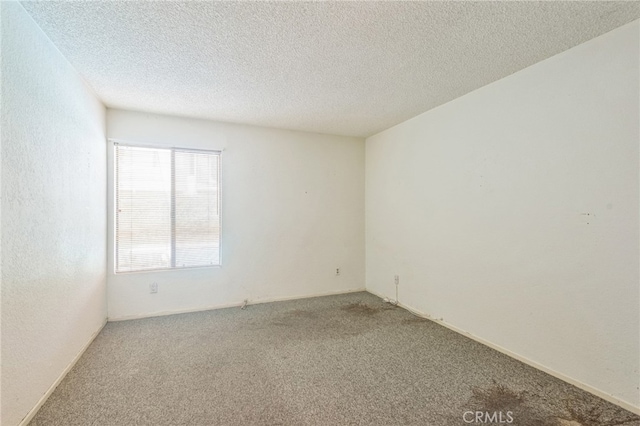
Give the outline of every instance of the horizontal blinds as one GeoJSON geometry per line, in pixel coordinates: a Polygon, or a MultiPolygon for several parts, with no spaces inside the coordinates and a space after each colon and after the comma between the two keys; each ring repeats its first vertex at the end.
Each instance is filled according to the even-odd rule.
{"type": "Polygon", "coordinates": [[[125,272],[158,269],[220,265],[220,228],[219,183],[220,156],[218,152],[128,146],[119,144],[115,146],[116,179],[115,183],[116,201],[116,272],[125,272]]]}
{"type": "Polygon", "coordinates": [[[201,152],[192,152],[175,150],[175,190],[174,194],[175,206],[175,267],[186,267],[208,265],[214,265],[219,263],[219,238],[220,240],[218,191],[219,161],[219,155],[201,152]]]}
{"type": "Polygon", "coordinates": [[[116,271],[120,272],[171,267],[171,152],[167,150],[123,146],[117,145],[116,151],[116,271]]]}

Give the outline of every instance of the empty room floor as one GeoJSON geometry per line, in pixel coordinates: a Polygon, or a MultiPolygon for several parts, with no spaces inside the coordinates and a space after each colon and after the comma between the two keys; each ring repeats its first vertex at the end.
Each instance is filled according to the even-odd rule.
{"type": "Polygon", "coordinates": [[[371,294],[363,292],[249,306],[128,321],[108,323],[29,425],[404,425],[465,425],[464,412],[512,412],[513,425],[538,426],[640,425],[640,418],[618,407],[437,324],[386,303],[371,294]]]}

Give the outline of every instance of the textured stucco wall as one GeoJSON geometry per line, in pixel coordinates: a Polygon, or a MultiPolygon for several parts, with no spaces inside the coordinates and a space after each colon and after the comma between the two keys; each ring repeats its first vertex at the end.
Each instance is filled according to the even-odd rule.
{"type": "Polygon", "coordinates": [[[104,322],[106,317],[106,168],[105,109],[74,71],[18,3],[0,2],[2,17],[2,120],[1,124],[2,158],[2,222],[2,324],[2,425],[15,426],[25,417],[104,322]]]}
{"type": "Polygon", "coordinates": [[[607,395],[631,408],[640,409],[639,202],[639,24],[638,20],[366,139],[366,216],[367,290],[395,298],[394,275],[400,275],[399,298],[402,303],[607,395]]]}
{"type": "MultiPolygon", "coordinates": [[[[107,113],[108,137],[131,142],[160,145],[222,150],[221,206],[222,212],[221,267],[114,274],[113,255],[109,256],[108,281],[109,319],[116,319],[170,312],[203,309],[241,303],[245,299],[254,302],[341,292],[364,288],[364,139],[257,127],[109,109],[107,113]],[[153,281],[159,284],[158,294],[150,294],[149,286],[153,281]],[[341,269],[340,275],[336,277],[336,267],[341,269]]],[[[109,208],[109,253],[113,253],[113,204],[109,208]]],[[[110,201],[113,197],[112,179],[110,179],[110,201]]]]}

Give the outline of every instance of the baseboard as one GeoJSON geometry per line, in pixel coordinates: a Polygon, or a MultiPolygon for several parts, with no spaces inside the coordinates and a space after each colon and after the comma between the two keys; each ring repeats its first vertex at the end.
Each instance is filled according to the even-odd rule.
{"type": "MultiPolygon", "coordinates": [[[[150,313],[112,317],[107,318],[109,322],[113,322],[130,320],[148,318],[163,316],[179,314],[199,312],[243,306],[245,301],[243,301],[225,304],[213,305],[210,306],[191,309],[180,310],[162,311],[150,313]]],[[[252,305],[292,300],[296,300],[310,298],[362,292],[366,292],[365,288],[354,289],[318,293],[307,295],[302,295],[282,297],[267,298],[252,300],[248,301],[247,306],[252,305]]]]}
{"type": "MultiPolygon", "coordinates": [[[[612,395],[570,377],[509,350],[470,333],[439,319],[434,318],[408,305],[398,302],[397,306],[401,307],[415,315],[432,321],[449,329],[459,334],[469,338],[530,366],[568,383],[605,400],[635,414],[640,415],[640,407],[635,406],[612,395]]],[[[365,290],[378,297],[383,299],[389,297],[377,293],[369,289],[365,290]]]]}
{"type": "Polygon", "coordinates": [[[23,419],[19,424],[19,426],[26,426],[33,418],[68,373],[74,366],[94,340],[100,333],[108,321],[105,320],[99,328],[99,329],[93,333],[89,340],[71,361],[37,403],[23,419]]]}

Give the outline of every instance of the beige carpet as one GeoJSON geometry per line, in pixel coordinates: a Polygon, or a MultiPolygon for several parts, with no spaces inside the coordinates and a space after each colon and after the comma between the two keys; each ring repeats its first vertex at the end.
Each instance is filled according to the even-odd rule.
{"type": "Polygon", "coordinates": [[[101,425],[110,426],[149,425],[427,425],[508,424],[526,426],[581,426],[612,425],[640,426],[640,419],[628,412],[432,322],[415,317],[403,309],[392,307],[366,292],[249,306],[244,310],[236,308],[113,323],[109,323],[32,421],[30,425],[101,425]],[[476,423],[477,410],[484,416],[476,423]]]}

